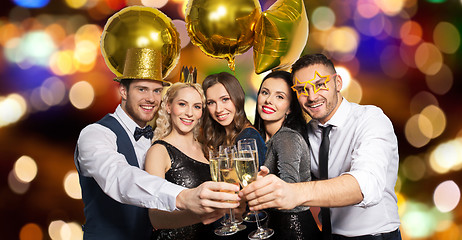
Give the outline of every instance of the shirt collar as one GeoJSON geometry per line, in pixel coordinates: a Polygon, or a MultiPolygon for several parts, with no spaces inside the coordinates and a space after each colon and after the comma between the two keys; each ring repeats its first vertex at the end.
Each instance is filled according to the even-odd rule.
{"type": "Polygon", "coordinates": [[[127,113],[123,110],[120,104],[119,104],[115,111],[115,115],[117,115],[121,121],[121,122],[124,126],[126,128],[132,133],[134,133],[136,127],[140,127],[134,122],[134,120],[129,117],[127,113]]]}
{"type": "Polygon", "coordinates": [[[339,127],[343,126],[346,121],[351,108],[351,104],[352,103],[348,102],[344,97],[339,107],[330,120],[325,123],[324,125],[319,122],[318,120],[314,120],[314,119],[310,122],[313,128],[319,128],[319,126],[326,126],[331,125],[335,127],[339,127]]]}

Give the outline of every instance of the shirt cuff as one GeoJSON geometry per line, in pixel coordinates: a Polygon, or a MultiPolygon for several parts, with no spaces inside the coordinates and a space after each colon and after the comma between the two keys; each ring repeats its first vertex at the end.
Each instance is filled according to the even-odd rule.
{"type": "Polygon", "coordinates": [[[161,187],[158,190],[157,197],[158,198],[153,201],[151,201],[146,204],[148,208],[152,208],[161,210],[170,211],[179,210],[176,206],[176,199],[178,195],[181,191],[185,190],[187,188],[172,183],[165,180],[161,187]]]}
{"type": "Polygon", "coordinates": [[[377,198],[374,198],[375,192],[377,192],[376,189],[376,185],[371,182],[370,178],[367,173],[359,171],[351,171],[353,172],[348,172],[340,174],[343,175],[348,174],[354,177],[358,183],[362,194],[363,196],[363,200],[357,204],[353,205],[356,206],[362,207],[364,208],[376,205],[378,203],[377,198]]]}

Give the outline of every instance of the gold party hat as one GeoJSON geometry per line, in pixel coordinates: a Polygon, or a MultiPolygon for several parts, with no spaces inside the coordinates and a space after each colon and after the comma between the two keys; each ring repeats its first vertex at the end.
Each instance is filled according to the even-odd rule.
{"type": "Polygon", "coordinates": [[[131,48],[127,50],[123,72],[122,76],[118,77],[113,80],[118,81],[125,79],[136,79],[151,80],[160,81],[164,83],[171,84],[170,82],[163,80],[162,75],[162,53],[158,50],[147,48],[131,48]]]}

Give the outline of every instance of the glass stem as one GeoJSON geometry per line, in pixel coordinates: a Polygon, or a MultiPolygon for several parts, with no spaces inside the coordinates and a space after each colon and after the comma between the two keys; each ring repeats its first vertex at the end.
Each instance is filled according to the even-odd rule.
{"type": "Polygon", "coordinates": [[[230,217],[231,222],[234,222],[234,216],[232,210],[233,209],[229,209],[230,211],[230,215],[229,213],[230,217]]]}
{"type": "Polygon", "coordinates": [[[230,209],[230,214],[229,219],[230,225],[231,227],[236,228],[237,226],[236,222],[235,224],[235,219],[232,209],[230,209]]]}
{"type": "Polygon", "coordinates": [[[226,212],[223,217],[223,219],[222,224],[226,225],[228,220],[226,212]]]}
{"type": "Polygon", "coordinates": [[[259,218],[258,213],[257,211],[253,211],[254,216],[255,215],[257,226],[258,232],[261,232],[262,231],[262,227],[261,227],[259,218]]]}

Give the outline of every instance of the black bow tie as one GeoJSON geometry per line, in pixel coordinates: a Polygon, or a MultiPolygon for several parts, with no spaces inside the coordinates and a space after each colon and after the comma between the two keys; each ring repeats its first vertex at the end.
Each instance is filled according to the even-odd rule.
{"type": "Polygon", "coordinates": [[[137,126],[134,133],[134,137],[137,142],[142,136],[143,136],[149,139],[152,139],[153,135],[153,130],[151,126],[149,124],[148,126],[142,129],[138,127],[137,126]]]}

